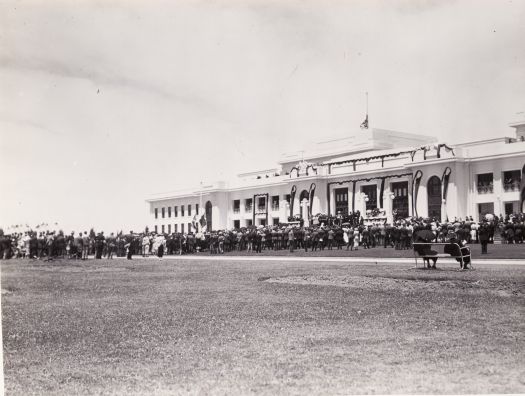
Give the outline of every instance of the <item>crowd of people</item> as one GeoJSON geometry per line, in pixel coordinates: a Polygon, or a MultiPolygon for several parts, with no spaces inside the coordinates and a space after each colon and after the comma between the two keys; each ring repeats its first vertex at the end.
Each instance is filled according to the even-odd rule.
{"type": "Polygon", "coordinates": [[[397,220],[393,223],[369,224],[361,217],[352,216],[349,221],[335,217],[325,218],[326,222],[305,227],[298,224],[283,224],[276,226],[252,226],[240,229],[190,233],[183,234],[179,233],[166,234],[151,232],[147,229],[141,233],[109,233],[90,231],[66,234],[62,231],[29,231],[7,234],[0,229],[0,259],[23,258],[52,260],[56,258],[85,259],[92,255],[96,260],[104,257],[110,259],[116,256],[131,259],[133,255],[140,255],[144,257],[155,255],[161,258],[166,254],[191,254],[199,252],[206,252],[210,254],[220,254],[236,251],[260,253],[264,250],[288,250],[292,252],[298,249],[307,251],[372,249],[378,247],[402,250],[411,249],[419,231],[426,230],[431,232],[429,242],[447,242],[453,239],[461,241],[465,244],[482,243],[482,252],[486,253],[486,245],[494,241],[495,234],[501,235],[502,243],[513,243],[522,244],[525,236],[525,215],[521,213],[504,217],[492,216],[477,222],[473,221],[472,217],[446,222],[426,218],[409,218],[397,220]]]}

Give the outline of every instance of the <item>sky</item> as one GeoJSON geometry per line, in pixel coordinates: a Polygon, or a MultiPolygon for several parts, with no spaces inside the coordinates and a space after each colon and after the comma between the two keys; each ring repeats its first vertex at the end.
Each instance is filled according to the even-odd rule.
{"type": "Polygon", "coordinates": [[[450,144],[469,140],[513,135],[507,124],[524,116],[525,102],[525,1],[484,0],[294,1],[222,0],[212,1],[0,1],[0,225],[56,223],[64,230],[104,229],[108,231],[144,228],[150,221],[146,199],[150,195],[199,185],[201,181],[227,180],[238,173],[273,167],[283,152],[299,150],[308,142],[363,132],[358,129],[366,113],[365,91],[369,96],[370,127],[433,135],[450,144]]]}

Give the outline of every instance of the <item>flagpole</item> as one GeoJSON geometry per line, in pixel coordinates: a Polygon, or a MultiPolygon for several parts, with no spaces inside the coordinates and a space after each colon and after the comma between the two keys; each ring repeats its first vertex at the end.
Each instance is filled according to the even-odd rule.
{"type": "Polygon", "coordinates": [[[369,123],[370,125],[368,114],[369,114],[368,97],[368,92],[366,92],[366,115],[368,122],[368,130],[370,126],[369,123]]]}

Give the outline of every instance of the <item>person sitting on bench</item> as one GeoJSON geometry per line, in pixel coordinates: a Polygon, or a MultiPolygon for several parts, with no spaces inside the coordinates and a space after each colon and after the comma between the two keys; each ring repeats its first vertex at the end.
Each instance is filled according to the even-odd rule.
{"type": "MultiPolygon", "coordinates": [[[[430,256],[437,256],[438,252],[431,249],[431,245],[414,245],[414,249],[419,255],[423,257],[424,267],[429,268],[436,269],[437,257],[427,257],[430,256]],[[434,261],[433,262],[432,267],[430,264],[430,260],[434,261]]],[[[426,243],[430,242],[428,238],[426,238],[422,235],[415,234],[414,243],[426,243]]]]}
{"type": "Polygon", "coordinates": [[[470,262],[470,247],[464,246],[465,244],[457,238],[457,235],[453,232],[449,232],[448,236],[449,242],[444,248],[444,252],[451,255],[456,257],[456,261],[460,263],[462,269],[467,269],[467,267],[470,262]]]}

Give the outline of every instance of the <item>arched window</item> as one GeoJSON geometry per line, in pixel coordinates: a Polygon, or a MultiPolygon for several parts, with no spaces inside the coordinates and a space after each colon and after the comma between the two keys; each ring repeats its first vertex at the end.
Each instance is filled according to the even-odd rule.
{"type": "Polygon", "coordinates": [[[428,181],[427,186],[428,208],[428,217],[438,219],[436,220],[441,220],[442,193],[441,184],[441,180],[436,176],[432,176],[428,181]]]}
{"type": "Polygon", "coordinates": [[[304,199],[309,200],[309,194],[307,190],[303,190],[300,195],[299,200],[300,214],[301,218],[305,218],[308,217],[307,214],[307,212],[304,212],[305,208],[303,207],[302,203],[304,199]]]}

